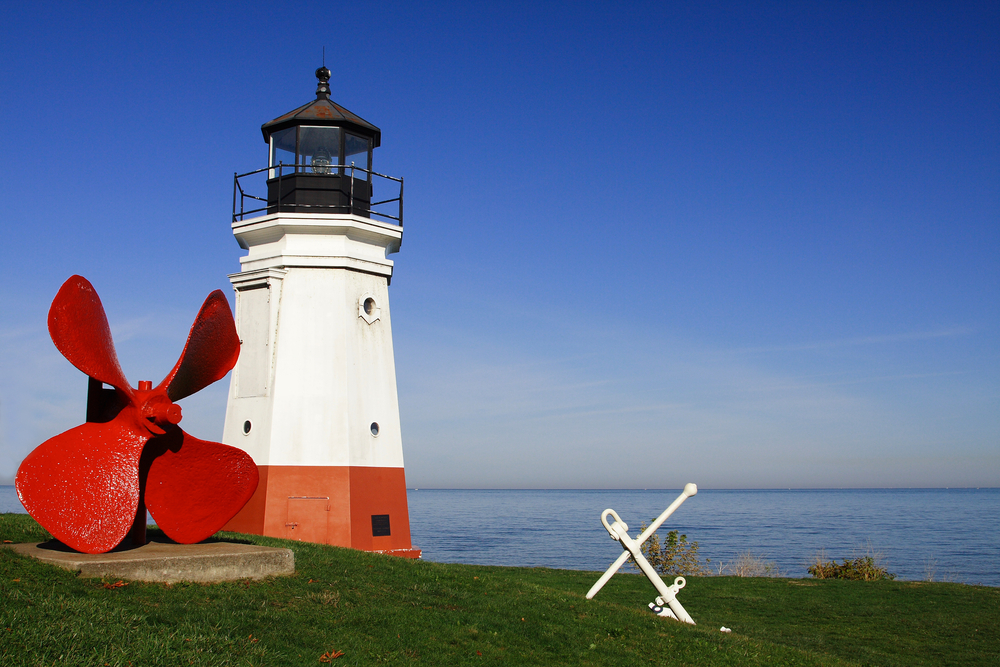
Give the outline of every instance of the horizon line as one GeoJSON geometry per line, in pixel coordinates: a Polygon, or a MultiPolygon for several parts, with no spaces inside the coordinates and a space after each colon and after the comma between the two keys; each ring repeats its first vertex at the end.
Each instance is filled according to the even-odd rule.
{"type": "MultiPolygon", "coordinates": [[[[861,490],[1000,490],[1000,486],[911,486],[877,487],[872,486],[860,487],[841,486],[819,487],[699,487],[699,492],[703,490],[722,491],[778,491],[793,490],[798,491],[861,490]]],[[[445,487],[429,486],[425,487],[407,486],[406,491],[434,490],[533,491],[674,491],[683,490],[683,487],[672,488],[664,487],[592,487],[588,488],[580,487],[445,487]]]]}

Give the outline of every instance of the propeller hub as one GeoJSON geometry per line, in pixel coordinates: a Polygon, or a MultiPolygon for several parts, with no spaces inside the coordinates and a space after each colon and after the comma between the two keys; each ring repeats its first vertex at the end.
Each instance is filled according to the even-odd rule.
{"type": "Polygon", "coordinates": [[[141,405],[140,411],[145,428],[157,435],[165,433],[165,428],[179,423],[182,419],[182,411],[180,406],[170,401],[164,389],[152,390],[150,381],[140,381],[137,399],[137,403],[141,405]]]}

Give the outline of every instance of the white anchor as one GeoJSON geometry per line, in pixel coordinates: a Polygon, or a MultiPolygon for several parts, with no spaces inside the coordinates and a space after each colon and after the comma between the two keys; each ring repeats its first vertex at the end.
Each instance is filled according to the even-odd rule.
{"type": "Polygon", "coordinates": [[[641,552],[641,546],[687,498],[696,495],[698,486],[689,482],[678,497],[651,525],[634,540],[628,536],[628,526],[624,523],[613,509],[606,509],[601,516],[601,520],[611,537],[623,546],[623,552],[594,585],[586,595],[586,599],[592,599],[597,593],[620,568],[631,555],[640,569],[647,577],[660,595],[656,598],[656,602],[649,605],[658,615],[673,618],[694,625],[695,623],[676,597],[678,593],[687,583],[684,577],[675,577],[674,584],[668,587],[649,563],[641,552]],[[615,521],[609,525],[607,518],[611,514],[615,521]]]}

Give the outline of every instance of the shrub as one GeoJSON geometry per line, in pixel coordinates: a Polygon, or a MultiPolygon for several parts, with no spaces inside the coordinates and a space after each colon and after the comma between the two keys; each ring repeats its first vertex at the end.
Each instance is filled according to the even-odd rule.
{"type": "MultiPolygon", "coordinates": [[[[672,530],[667,533],[666,539],[661,543],[660,536],[654,532],[642,545],[641,550],[643,555],[654,569],[661,575],[674,576],[706,575],[710,573],[702,566],[698,553],[699,545],[697,541],[689,543],[685,534],[679,535],[677,530],[672,530]]],[[[643,524],[640,532],[645,531],[647,524],[643,524]]],[[[635,567],[634,559],[630,559],[630,563],[635,567]]]]}
{"type": "Polygon", "coordinates": [[[936,560],[932,559],[927,559],[924,565],[924,577],[923,581],[930,582],[938,582],[959,583],[960,579],[953,570],[942,573],[939,573],[936,560]]]}
{"type": "Polygon", "coordinates": [[[716,566],[717,574],[721,576],[754,577],[781,577],[782,575],[776,563],[767,559],[764,554],[756,554],[750,551],[746,551],[737,554],[735,560],[729,563],[719,561],[716,566]]]}
{"type": "Polygon", "coordinates": [[[883,555],[879,552],[875,551],[869,542],[865,553],[843,561],[843,563],[838,563],[834,560],[826,561],[825,555],[822,551],[815,556],[813,564],[807,568],[807,572],[817,579],[841,579],[870,581],[895,579],[896,575],[890,572],[882,565],[883,555]]]}

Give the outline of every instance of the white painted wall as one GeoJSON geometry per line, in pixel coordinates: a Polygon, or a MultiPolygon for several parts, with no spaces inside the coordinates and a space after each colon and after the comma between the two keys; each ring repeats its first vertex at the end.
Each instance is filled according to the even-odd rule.
{"type": "Polygon", "coordinates": [[[402,229],[354,216],[281,214],[234,224],[234,233],[249,253],[241,261],[244,270],[230,277],[236,289],[236,318],[242,343],[241,356],[232,375],[223,442],[247,451],[258,465],[358,466],[403,467],[388,291],[392,262],[385,255],[398,250],[402,229]],[[363,316],[362,303],[371,296],[379,308],[374,315],[363,316]],[[379,424],[378,436],[371,435],[371,423],[379,424]],[[251,421],[251,432],[244,434],[244,422],[251,421]]]}

